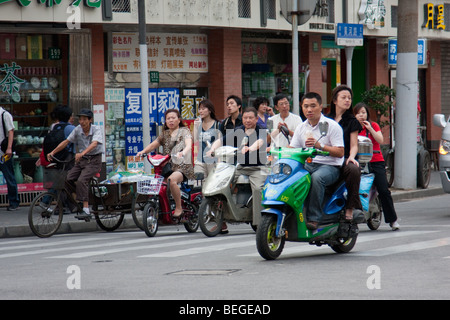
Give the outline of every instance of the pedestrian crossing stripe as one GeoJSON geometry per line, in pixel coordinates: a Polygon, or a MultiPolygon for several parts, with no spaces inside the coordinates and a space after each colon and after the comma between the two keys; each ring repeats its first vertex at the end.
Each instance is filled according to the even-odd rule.
{"type": "MultiPolygon", "coordinates": [[[[42,239],[35,241],[7,241],[1,242],[0,253],[0,259],[33,255],[45,255],[45,259],[77,259],[110,254],[142,250],[151,250],[166,249],[161,251],[137,256],[139,258],[174,258],[248,247],[251,248],[251,252],[246,254],[238,254],[237,257],[259,257],[253,233],[248,233],[210,238],[202,237],[193,238],[190,234],[173,234],[152,238],[144,238],[119,240],[118,237],[124,237],[120,233],[104,235],[100,234],[101,237],[79,237],[67,239],[62,238],[57,241],[49,241],[42,239]],[[61,255],[52,255],[59,252],[65,252],[61,255]],[[173,250],[167,249],[175,246],[173,250]],[[78,251],[69,253],[71,251],[78,251]]],[[[369,256],[381,257],[401,253],[441,247],[450,245],[450,237],[421,241],[416,241],[411,243],[366,250],[358,250],[358,244],[366,243],[411,236],[417,239],[422,235],[433,233],[440,231],[401,231],[399,232],[363,232],[359,235],[355,249],[349,254],[353,257],[361,256],[362,257],[369,256]]],[[[328,246],[318,247],[309,245],[305,243],[297,243],[287,242],[281,257],[306,253],[322,252],[321,250],[330,250],[328,246]]],[[[143,234],[140,232],[135,234],[143,234]]]]}

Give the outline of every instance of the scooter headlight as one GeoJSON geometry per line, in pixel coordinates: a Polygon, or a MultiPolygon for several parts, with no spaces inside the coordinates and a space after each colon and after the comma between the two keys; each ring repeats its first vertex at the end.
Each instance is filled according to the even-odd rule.
{"type": "Polygon", "coordinates": [[[442,139],[440,144],[439,153],[442,155],[447,155],[450,151],[450,141],[442,139]]]}
{"type": "Polygon", "coordinates": [[[269,177],[269,182],[274,184],[282,182],[290,176],[292,172],[292,168],[287,164],[283,163],[278,163],[273,166],[271,175],[269,177]]]}

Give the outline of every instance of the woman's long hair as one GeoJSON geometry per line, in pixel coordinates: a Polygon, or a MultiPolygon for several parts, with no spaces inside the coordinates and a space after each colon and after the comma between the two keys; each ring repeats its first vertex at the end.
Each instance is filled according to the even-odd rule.
{"type": "Polygon", "coordinates": [[[210,116],[213,120],[218,121],[215,112],[215,108],[213,104],[210,100],[206,99],[203,99],[199,104],[198,108],[200,108],[202,106],[206,108],[210,111],[210,116]]]}
{"type": "Polygon", "coordinates": [[[360,102],[356,104],[353,111],[354,115],[358,114],[360,110],[364,108],[366,110],[367,116],[366,121],[371,121],[370,118],[370,111],[368,106],[363,102],[360,102]]]}
{"type": "MultiPolygon", "coordinates": [[[[178,109],[170,109],[166,110],[166,111],[164,115],[165,120],[167,115],[167,114],[172,112],[176,114],[179,120],[180,120],[179,127],[185,127],[185,125],[182,120],[181,115],[178,109]]],[[[165,122],[164,124],[164,130],[168,130],[169,129],[166,124],[165,122]]]]}
{"type": "MultiPolygon", "coordinates": [[[[351,88],[346,85],[342,84],[333,89],[331,96],[330,111],[327,116],[328,117],[334,119],[336,118],[336,106],[335,102],[337,99],[339,92],[346,90],[350,92],[352,98],[353,100],[353,92],[351,88]]],[[[349,109],[344,112],[344,114],[348,114],[353,115],[353,109],[352,104],[349,109]]]]}

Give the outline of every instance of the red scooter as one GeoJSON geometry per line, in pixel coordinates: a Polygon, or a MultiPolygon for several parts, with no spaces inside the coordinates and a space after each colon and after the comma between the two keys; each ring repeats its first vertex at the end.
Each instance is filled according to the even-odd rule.
{"type": "Polygon", "coordinates": [[[159,224],[166,225],[172,225],[183,224],[189,233],[193,233],[197,231],[199,225],[198,220],[198,209],[202,199],[201,188],[192,186],[182,181],[180,189],[182,206],[184,213],[181,217],[173,217],[172,213],[175,208],[175,203],[170,193],[169,181],[166,181],[162,175],[163,168],[170,161],[171,155],[158,155],[143,154],[154,167],[155,175],[152,179],[138,182],[137,187],[139,193],[149,195],[143,210],[143,224],[144,230],[147,236],[152,237],[156,235],[159,224]]]}

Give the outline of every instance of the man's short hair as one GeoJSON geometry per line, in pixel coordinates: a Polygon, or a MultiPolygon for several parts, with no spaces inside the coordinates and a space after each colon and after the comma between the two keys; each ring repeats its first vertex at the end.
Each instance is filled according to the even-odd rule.
{"type": "Polygon", "coordinates": [[[274,105],[276,106],[280,100],[285,99],[285,98],[288,99],[288,96],[282,93],[280,93],[276,95],[273,99],[274,105]]]}
{"type": "Polygon", "coordinates": [[[322,99],[320,95],[318,93],[314,92],[308,92],[303,96],[301,100],[301,104],[303,104],[303,101],[306,99],[316,99],[320,106],[322,103],[322,99]]]}

